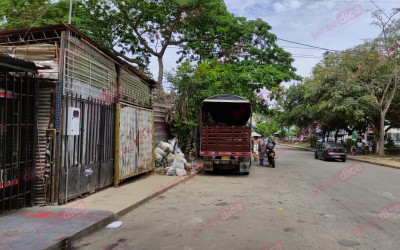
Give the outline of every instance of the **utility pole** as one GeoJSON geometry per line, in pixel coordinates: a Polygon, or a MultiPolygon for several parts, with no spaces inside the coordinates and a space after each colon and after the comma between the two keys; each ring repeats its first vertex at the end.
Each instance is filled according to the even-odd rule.
{"type": "Polygon", "coordinates": [[[69,15],[69,20],[68,24],[71,24],[72,14],[72,1],[74,0],[70,0],[70,4],[69,15]]]}

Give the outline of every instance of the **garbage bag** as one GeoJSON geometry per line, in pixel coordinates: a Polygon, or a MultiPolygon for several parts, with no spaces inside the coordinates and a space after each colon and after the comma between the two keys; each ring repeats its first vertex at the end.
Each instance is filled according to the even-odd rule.
{"type": "Polygon", "coordinates": [[[187,174],[185,169],[184,169],[176,169],[176,175],[180,177],[188,175],[187,174]]]}
{"type": "Polygon", "coordinates": [[[155,155],[155,159],[157,163],[161,163],[163,158],[164,157],[156,152],[155,155]]]}
{"type": "Polygon", "coordinates": [[[184,164],[183,162],[179,162],[175,160],[174,160],[173,164],[172,162],[171,168],[176,169],[184,169],[184,164]]]}
{"type": "Polygon", "coordinates": [[[175,155],[174,157],[174,161],[181,163],[187,163],[186,159],[183,157],[179,155],[175,155]]]}
{"type": "Polygon", "coordinates": [[[158,147],[155,148],[155,152],[157,155],[157,153],[162,156],[164,156],[162,157],[166,156],[166,152],[160,148],[158,147]]]}
{"type": "Polygon", "coordinates": [[[168,165],[172,164],[173,160],[174,162],[175,156],[173,154],[169,154],[167,157],[167,161],[168,165]]]}
{"type": "Polygon", "coordinates": [[[171,167],[170,169],[169,167],[166,173],[166,175],[171,176],[175,175],[176,174],[176,170],[175,169],[171,167]]]}
{"type": "Polygon", "coordinates": [[[168,150],[167,149],[171,152],[173,151],[173,145],[169,144],[171,143],[164,142],[160,142],[158,145],[158,147],[164,151],[168,150]]]}

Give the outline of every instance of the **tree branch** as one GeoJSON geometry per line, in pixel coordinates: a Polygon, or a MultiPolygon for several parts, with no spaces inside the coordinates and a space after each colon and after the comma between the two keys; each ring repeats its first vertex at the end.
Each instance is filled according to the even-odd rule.
{"type": "Polygon", "coordinates": [[[130,58],[123,54],[123,53],[115,51],[117,50],[112,49],[113,53],[114,53],[119,56],[123,58],[125,60],[131,63],[135,63],[139,66],[143,67],[147,67],[139,60],[134,58],[130,58]]]}

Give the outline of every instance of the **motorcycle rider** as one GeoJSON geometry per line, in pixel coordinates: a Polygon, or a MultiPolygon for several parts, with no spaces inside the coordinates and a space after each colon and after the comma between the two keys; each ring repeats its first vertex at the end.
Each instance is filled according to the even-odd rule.
{"type": "Polygon", "coordinates": [[[261,135],[261,137],[258,141],[258,145],[259,159],[259,167],[263,167],[264,158],[267,150],[268,140],[265,139],[265,135],[261,135]]]}
{"type": "Polygon", "coordinates": [[[270,166],[272,166],[271,161],[272,163],[271,156],[269,155],[271,151],[273,151],[274,146],[275,148],[276,143],[270,138],[268,141],[267,148],[266,146],[267,150],[267,152],[266,150],[268,161],[270,166]]]}

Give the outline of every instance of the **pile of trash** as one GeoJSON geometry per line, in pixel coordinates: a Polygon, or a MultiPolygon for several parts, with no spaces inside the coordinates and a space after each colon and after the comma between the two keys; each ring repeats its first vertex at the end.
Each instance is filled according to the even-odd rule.
{"type": "Polygon", "coordinates": [[[155,169],[155,173],[164,174],[172,176],[186,176],[187,174],[191,174],[192,168],[192,164],[187,162],[183,153],[179,147],[174,148],[176,138],[172,139],[167,142],[160,142],[155,149],[155,154],[156,166],[159,167],[155,169]]]}

